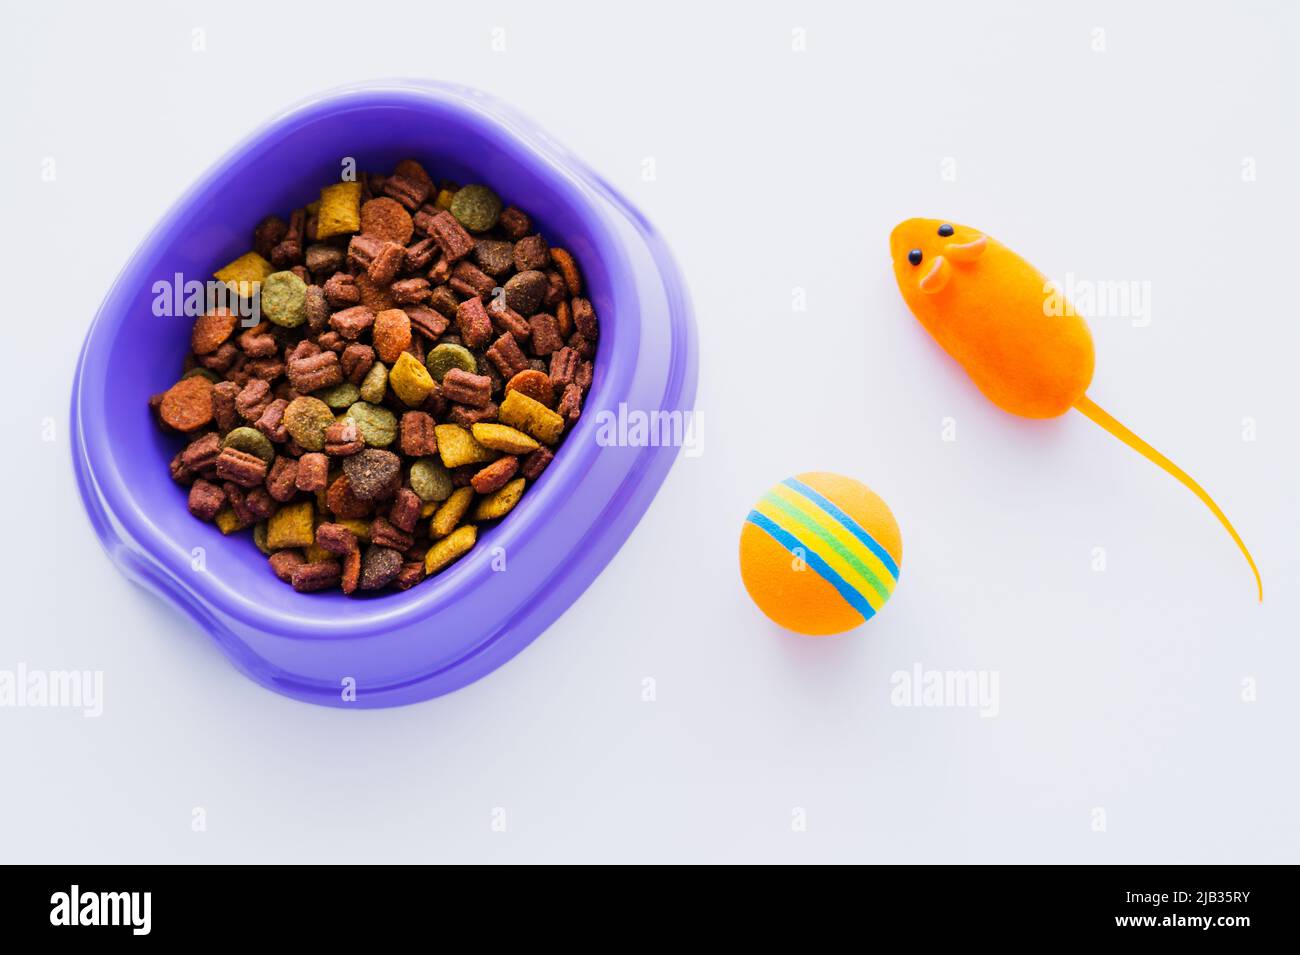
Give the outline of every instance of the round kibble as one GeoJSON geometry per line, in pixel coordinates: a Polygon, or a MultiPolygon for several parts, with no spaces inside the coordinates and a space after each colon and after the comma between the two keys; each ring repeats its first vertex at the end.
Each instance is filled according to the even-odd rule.
{"type": "Polygon", "coordinates": [[[411,465],[409,479],[411,488],[423,502],[435,501],[440,502],[446,500],[454,490],[452,479],[449,471],[437,457],[422,457],[411,465]]]}
{"type": "Polygon", "coordinates": [[[410,242],[414,229],[412,217],[400,203],[390,197],[379,197],[368,201],[361,206],[360,213],[361,233],[388,240],[405,246],[410,242]]]}
{"type": "Polygon", "coordinates": [[[225,309],[217,309],[201,316],[196,320],[191,333],[191,344],[193,352],[197,355],[205,355],[213,352],[231,336],[238,321],[237,316],[225,309]]]}
{"type": "Polygon", "coordinates": [[[196,376],[204,377],[215,384],[223,380],[216,373],[209,369],[200,366],[192,368],[185,372],[181,378],[188,378],[196,376]]]}
{"type": "Polygon", "coordinates": [[[470,232],[485,232],[495,225],[502,209],[501,199],[488,187],[481,185],[467,185],[458,190],[453,197],[450,210],[453,216],[470,232]]]}
{"type": "Polygon", "coordinates": [[[366,444],[371,447],[378,448],[387,447],[395,440],[398,428],[398,421],[393,412],[384,407],[365,401],[357,401],[346,410],[345,416],[355,421],[358,431],[366,444]]]}
{"type": "Polygon", "coordinates": [[[274,445],[263,433],[252,427],[242,426],[231,430],[222,441],[222,448],[230,447],[254,455],[270,465],[275,457],[274,445]]]}
{"type": "Polygon", "coordinates": [[[518,273],[507,280],[503,288],[503,295],[506,305],[516,312],[525,317],[533,316],[539,309],[549,288],[549,281],[544,273],[533,270],[518,273]]]}
{"type": "Polygon", "coordinates": [[[544,372],[534,369],[527,369],[514,375],[505,385],[505,393],[508,394],[512,391],[517,391],[549,407],[554,404],[554,387],[548,375],[544,372]]]}
{"type": "Polygon", "coordinates": [[[400,483],[401,467],[400,458],[392,452],[375,449],[367,449],[343,459],[342,469],[356,497],[364,501],[376,501],[392,496],[400,483]]]}
{"type": "Polygon", "coordinates": [[[325,431],[335,420],[333,412],[327,404],[318,398],[307,396],[300,396],[291,401],[285,410],[283,417],[284,426],[295,441],[303,448],[309,451],[322,451],[325,441],[325,431]]]}
{"type": "Polygon", "coordinates": [[[373,404],[377,404],[383,400],[387,389],[388,379],[388,371],[386,366],[377,360],[364,377],[358,391],[361,400],[373,404]]]}
{"type": "Polygon", "coordinates": [[[394,549],[376,545],[368,545],[362,558],[359,586],[363,590],[377,590],[392,582],[401,571],[403,561],[402,554],[394,549]]]}
{"type": "Polygon", "coordinates": [[[196,430],[209,424],[213,416],[212,397],[213,383],[205,377],[198,375],[181,379],[164,394],[159,410],[161,418],[168,426],[183,432],[196,430]]]}
{"type": "Polygon", "coordinates": [[[270,321],[283,327],[295,327],[302,324],[306,319],[306,299],[307,285],[296,273],[285,271],[270,274],[261,284],[260,302],[262,314],[270,321]]]}
{"type": "Polygon", "coordinates": [[[349,382],[343,382],[337,385],[315,392],[314,396],[319,398],[336,411],[345,409],[362,398],[359,387],[349,382]]]}
{"type": "Polygon", "coordinates": [[[436,382],[441,383],[446,373],[454,368],[458,368],[473,375],[477,372],[477,362],[469,350],[458,344],[442,343],[435,346],[426,356],[426,366],[436,382]]]}

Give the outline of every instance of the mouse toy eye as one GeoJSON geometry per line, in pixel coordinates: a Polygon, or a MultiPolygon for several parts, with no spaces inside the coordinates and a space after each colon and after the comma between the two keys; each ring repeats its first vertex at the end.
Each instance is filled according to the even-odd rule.
{"type": "Polygon", "coordinates": [[[918,249],[912,249],[908,254],[908,260],[912,266],[918,266],[921,262],[923,258],[922,250],[918,249]]]}
{"type": "Polygon", "coordinates": [[[938,229],[938,235],[942,237],[951,237],[954,233],[953,225],[944,223],[938,229]]]}

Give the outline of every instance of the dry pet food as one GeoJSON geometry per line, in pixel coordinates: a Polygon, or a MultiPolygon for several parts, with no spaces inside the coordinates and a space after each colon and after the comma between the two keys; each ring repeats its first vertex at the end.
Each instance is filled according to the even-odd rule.
{"type": "Polygon", "coordinates": [[[449,566],[475,547],[481,525],[506,517],[542,472],[580,416],[593,374],[599,325],[573,256],[538,233],[526,212],[503,201],[488,185],[436,184],[420,163],[408,158],[387,175],[361,174],[357,180],[332,184],[286,218],[267,214],[252,231],[249,251],[215,271],[215,277],[258,305],[261,321],[243,326],[232,312],[217,308],[195,320],[177,381],[147,402],[162,429],[182,439],[169,467],[191,514],[228,535],[247,529],[275,577],[303,593],[340,589],[348,595],[409,588],[449,566]]]}

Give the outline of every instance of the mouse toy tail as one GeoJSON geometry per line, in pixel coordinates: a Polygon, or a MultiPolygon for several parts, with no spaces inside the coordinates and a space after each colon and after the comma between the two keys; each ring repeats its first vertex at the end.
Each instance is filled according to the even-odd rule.
{"type": "Polygon", "coordinates": [[[1085,395],[1076,402],[1075,407],[1091,420],[1167,472],[1188,488],[1205,504],[1231,536],[1248,562],[1256,580],[1259,599],[1262,603],[1262,581],[1254,560],[1242,539],[1221,509],[1203,488],[1184,471],[1092,401],[1085,395]]]}

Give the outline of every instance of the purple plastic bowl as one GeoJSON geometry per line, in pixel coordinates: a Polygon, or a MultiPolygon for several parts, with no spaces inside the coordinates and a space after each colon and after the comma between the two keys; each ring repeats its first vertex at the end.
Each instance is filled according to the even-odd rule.
{"type": "Polygon", "coordinates": [[[454,690],[494,670],[532,641],[585,590],[621,546],[649,505],[676,456],[676,447],[601,447],[596,429],[602,411],[688,412],[694,399],[697,371],[696,332],[686,289],[665,245],[645,219],[617,192],[520,115],[476,90],[422,81],[391,80],[343,88],[305,102],[268,123],[220,160],[173,206],[132,257],[106,297],[87,334],[74,379],[71,409],[74,467],[85,508],[108,553],[123,572],[188,612],[243,672],[276,692],[326,706],[383,707],[415,702],[454,690]],[[595,378],[580,420],[550,465],[512,514],[481,536],[476,549],[448,570],[408,591],[355,599],[337,593],[300,595],[275,578],[247,533],[229,538],[187,513],[185,490],[170,480],[167,464],[181,442],[160,432],[146,406],[147,397],[172,385],[189,341],[190,319],[154,317],[152,284],[174,277],[207,280],[215,268],[248,250],[252,227],[268,212],[284,213],[317,197],[319,185],[338,179],[342,158],[355,157],[358,169],[386,169],[404,157],[418,157],[439,177],[485,183],[528,211],[545,237],[575,254],[601,323],[595,378]],[[344,702],[347,686],[355,685],[356,701],[344,702]]]}

